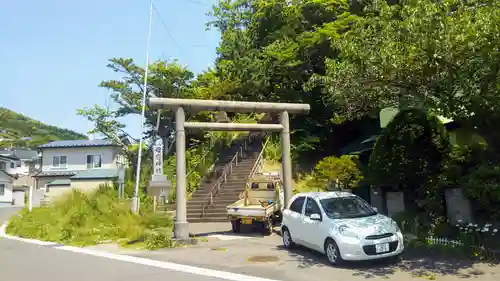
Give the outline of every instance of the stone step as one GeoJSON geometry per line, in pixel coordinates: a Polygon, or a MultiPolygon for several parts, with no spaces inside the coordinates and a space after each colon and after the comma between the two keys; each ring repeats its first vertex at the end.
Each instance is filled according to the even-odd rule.
{"type": "Polygon", "coordinates": [[[208,218],[204,217],[200,218],[192,218],[188,219],[188,222],[191,223],[208,222],[229,222],[229,220],[227,216],[225,217],[218,217],[208,218]]]}
{"type": "MultiPolygon", "coordinates": [[[[224,208],[224,210],[205,210],[204,216],[207,217],[215,217],[226,216],[227,218],[227,212],[224,208]]],[[[187,216],[190,217],[200,217],[203,212],[200,210],[198,211],[189,213],[187,216]]]]}
{"type": "MultiPolygon", "coordinates": [[[[227,215],[227,211],[226,207],[222,207],[224,208],[212,209],[210,208],[205,210],[205,215],[211,215],[209,216],[216,215],[227,215]]],[[[190,215],[194,215],[203,213],[201,208],[197,209],[190,210],[188,213],[188,217],[190,215]]]]}
{"type": "MultiPolygon", "coordinates": [[[[213,199],[214,204],[220,203],[224,204],[233,202],[239,199],[239,196],[241,192],[240,193],[234,194],[224,195],[226,194],[220,194],[216,195],[213,199]]],[[[208,198],[200,198],[202,199],[190,200],[187,202],[187,206],[194,206],[203,205],[207,203],[208,202],[208,198]]]]}

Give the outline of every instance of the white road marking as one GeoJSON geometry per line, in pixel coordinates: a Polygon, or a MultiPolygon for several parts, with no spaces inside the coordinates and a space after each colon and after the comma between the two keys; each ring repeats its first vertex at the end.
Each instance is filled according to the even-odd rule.
{"type": "Polygon", "coordinates": [[[124,255],[114,254],[106,252],[87,249],[88,248],[81,248],[69,246],[54,246],[59,244],[53,242],[49,242],[23,238],[13,236],[5,234],[7,223],[4,223],[0,228],[0,237],[13,240],[39,245],[50,246],[54,249],[67,251],[84,254],[121,261],[155,267],[175,271],[193,274],[218,278],[227,280],[238,281],[279,281],[279,280],[263,278],[247,275],[209,269],[199,267],[180,264],[169,262],[160,261],[124,255]]]}
{"type": "Polygon", "coordinates": [[[225,234],[213,234],[215,235],[210,235],[206,237],[213,238],[214,238],[225,241],[236,240],[246,239],[255,238],[255,237],[248,236],[244,236],[225,234]]]}

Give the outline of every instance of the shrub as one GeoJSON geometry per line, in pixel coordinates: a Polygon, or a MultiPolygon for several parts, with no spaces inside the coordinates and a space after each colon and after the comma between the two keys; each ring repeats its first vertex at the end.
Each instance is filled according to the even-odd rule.
{"type": "Polygon", "coordinates": [[[8,222],[7,233],[18,236],[79,246],[91,245],[111,241],[147,241],[155,229],[162,229],[163,235],[168,235],[172,226],[172,219],[169,217],[157,215],[148,210],[143,210],[142,215],[131,214],[129,204],[123,201],[119,201],[116,196],[116,191],[106,186],[102,186],[96,192],[86,193],[75,190],[53,202],[48,208],[33,208],[32,213],[26,209],[22,210],[19,216],[14,217],[8,222]]]}
{"type": "Polygon", "coordinates": [[[346,188],[350,189],[354,188],[358,186],[359,182],[363,180],[363,176],[359,168],[358,169],[357,156],[352,156],[344,155],[340,157],[331,156],[324,158],[315,166],[314,170],[314,174],[315,180],[323,186],[327,186],[338,181],[341,188],[346,188]]]}
{"type": "Polygon", "coordinates": [[[473,169],[469,170],[469,174],[464,177],[462,185],[466,194],[467,194],[468,198],[472,200],[472,205],[475,209],[475,212],[478,217],[485,220],[486,218],[496,220],[500,219],[500,211],[498,207],[500,204],[500,165],[484,163],[479,165],[473,169]]]}
{"type": "MultiPolygon", "coordinates": [[[[387,186],[403,191],[405,195],[405,205],[410,208],[415,208],[417,199],[423,199],[436,191],[434,187],[441,172],[448,154],[451,149],[449,138],[445,128],[437,117],[418,109],[407,109],[399,112],[384,130],[382,134],[376,143],[369,162],[368,173],[368,179],[371,184],[387,186]]],[[[438,197],[435,193],[429,196],[438,197]]]]}

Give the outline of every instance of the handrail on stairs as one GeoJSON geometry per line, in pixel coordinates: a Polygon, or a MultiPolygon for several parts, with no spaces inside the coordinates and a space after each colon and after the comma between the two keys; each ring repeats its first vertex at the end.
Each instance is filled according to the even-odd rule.
{"type": "Polygon", "coordinates": [[[268,145],[270,138],[266,136],[266,140],[256,160],[248,177],[247,176],[247,180],[253,177],[257,172],[258,171],[262,170],[263,160],[265,150],[267,145],[268,145]]]}
{"type": "Polygon", "coordinates": [[[203,217],[206,209],[213,204],[213,200],[215,195],[219,193],[223,185],[227,180],[228,176],[232,175],[233,166],[236,166],[242,160],[243,156],[243,152],[247,150],[248,144],[252,141],[254,136],[250,133],[248,138],[244,140],[243,145],[239,147],[238,151],[236,152],[229,163],[225,165],[222,171],[221,175],[214,184],[209,193],[202,201],[209,201],[202,206],[202,215],[203,217]]]}

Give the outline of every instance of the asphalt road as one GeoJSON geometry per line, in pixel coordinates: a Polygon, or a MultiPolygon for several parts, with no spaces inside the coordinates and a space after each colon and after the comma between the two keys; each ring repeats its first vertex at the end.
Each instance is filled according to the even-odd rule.
{"type": "MultiPolygon", "coordinates": [[[[218,281],[225,280],[216,278],[175,271],[100,257],[92,256],[84,254],[55,249],[50,246],[42,246],[8,239],[0,238],[0,280],[5,281],[86,281],[90,280],[123,281],[140,281],[144,280],[153,281],[159,280],[194,281],[218,281]]],[[[0,208],[0,224],[17,211],[10,208],[0,208]]]]}
{"type": "Polygon", "coordinates": [[[16,214],[17,212],[21,210],[21,208],[4,207],[0,207],[0,225],[4,223],[3,222],[8,220],[11,216],[16,214]]]}

